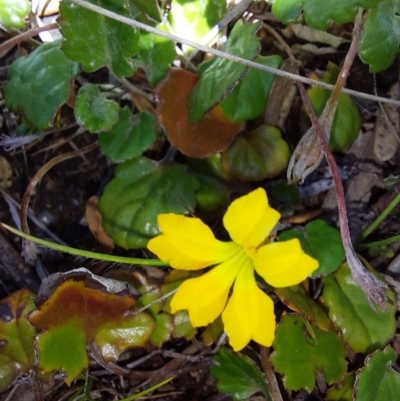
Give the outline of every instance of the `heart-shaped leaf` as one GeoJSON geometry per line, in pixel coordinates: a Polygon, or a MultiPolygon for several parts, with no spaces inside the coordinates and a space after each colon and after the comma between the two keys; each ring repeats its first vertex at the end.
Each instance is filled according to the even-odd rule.
{"type": "Polygon", "coordinates": [[[227,148],[235,136],[244,127],[243,123],[233,123],[227,119],[223,113],[221,108],[217,107],[210,112],[203,120],[195,124],[191,124],[188,119],[188,100],[190,92],[198,80],[197,76],[185,70],[179,69],[172,69],[168,74],[166,78],[160,82],[156,89],[158,97],[157,114],[158,121],[164,128],[169,141],[179,150],[186,155],[190,157],[202,158],[210,156],[227,148]]]}
{"type": "Polygon", "coordinates": [[[52,126],[54,117],[61,105],[63,105],[68,98],[70,94],[73,78],[79,73],[79,65],[68,59],[60,49],[60,40],[55,42],[43,44],[36,49],[27,57],[22,57],[13,62],[8,72],[8,81],[4,90],[4,94],[7,107],[12,111],[22,113],[29,124],[39,129],[45,130],[52,126]]]}
{"type": "Polygon", "coordinates": [[[148,240],[160,233],[156,217],[161,213],[175,213],[186,214],[195,208],[196,203],[195,192],[199,187],[197,180],[191,175],[186,172],[184,166],[173,164],[166,165],[152,161],[144,157],[139,157],[131,161],[118,165],[115,171],[115,177],[106,187],[99,203],[99,208],[103,217],[103,226],[110,237],[119,245],[126,248],[141,248],[146,247],[148,240]]]}
{"type": "MultiPolygon", "coordinates": [[[[138,52],[139,31],[132,27],[77,5],[67,0],[63,0],[60,4],[60,14],[59,23],[62,34],[66,40],[61,48],[70,59],[82,63],[84,70],[88,72],[93,72],[104,66],[108,66],[118,77],[131,76],[135,69],[133,62],[130,58],[138,52]]],[[[128,3],[123,0],[117,0],[112,2],[105,0],[89,0],[89,2],[129,18],[130,16],[128,3]]]]}
{"type": "Polygon", "coordinates": [[[347,368],[346,355],[346,350],[339,337],[335,332],[328,332],[322,331],[311,323],[309,327],[312,331],[312,334],[306,327],[303,318],[297,316],[285,315],[277,328],[275,339],[273,343],[274,351],[271,356],[271,361],[277,372],[284,375],[283,382],[285,388],[296,391],[304,388],[309,392],[314,390],[317,372],[322,373],[329,384],[339,381],[345,373],[347,368]]]}

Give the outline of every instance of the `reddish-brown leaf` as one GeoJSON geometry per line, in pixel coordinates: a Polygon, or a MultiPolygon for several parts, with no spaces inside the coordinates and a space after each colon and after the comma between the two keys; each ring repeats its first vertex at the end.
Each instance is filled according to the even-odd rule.
{"type": "Polygon", "coordinates": [[[184,154],[190,157],[201,158],[208,157],[227,148],[235,137],[244,127],[244,122],[234,123],[228,120],[219,106],[215,107],[203,120],[195,124],[190,124],[188,118],[188,101],[190,93],[199,78],[194,74],[182,69],[171,69],[163,81],[157,86],[156,91],[158,98],[158,103],[156,112],[159,123],[162,125],[171,144],[184,154]]]}

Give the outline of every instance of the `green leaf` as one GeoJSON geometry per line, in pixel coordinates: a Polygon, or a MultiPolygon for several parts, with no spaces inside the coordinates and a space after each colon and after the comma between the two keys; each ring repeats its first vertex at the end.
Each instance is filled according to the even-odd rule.
{"type": "MultiPolygon", "coordinates": [[[[265,110],[270,90],[276,75],[255,69],[250,69],[243,79],[221,103],[221,106],[226,116],[233,122],[254,119],[255,119],[265,110]]],[[[257,63],[275,68],[279,68],[284,60],[279,56],[270,56],[266,57],[260,56],[256,59],[257,63]]]]}
{"type": "Polygon", "coordinates": [[[393,368],[394,365],[398,356],[394,349],[389,346],[387,346],[383,351],[379,350],[368,356],[365,361],[365,367],[357,371],[357,376],[354,391],[354,401],[381,401],[396,400],[400,393],[400,375],[393,368]]]}
{"type": "Polygon", "coordinates": [[[197,42],[205,35],[209,32],[211,28],[219,22],[225,14],[227,6],[227,0],[172,0],[171,5],[171,9],[168,15],[169,22],[174,32],[178,35],[186,38],[192,41],[197,42]]]}
{"type": "Polygon", "coordinates": [[[310,276],[314,278],[325,276],[337,270],[341,265],[345,255],[340,233],[338,230],[330,226],[323,220],[317,219],[308,224],[305,228],[296,228],[284,231],[279,234],[279,239],[282,241],[286,241],[294,238],[298,238],[304,251],[309,255],[317,259],[319,263],[319,268],[310,276]]]}
{"type": "MultiPolygon", "coordinates": [[[[324,303],[329,310],[329,316],[335,327],[340,330],[344,340],[355,352],[368,353],[385,346],[394,335],[396,328],[395,312],[396,308],[388,303],[386,304],[387,312],[381,310],[373,311],[364,293],[354,281],[348,267],[344,265],[334,274],[323,278],[324,285],[323,296],[324,303]]],[[[391,300],[395,300],[392,292],[387,289],[386,293],[391,300]]]]}
{"type": "Polygon", "coordinates": [[[140,49],[135,58],[138,66],[142,67],[145,71],[149,82],[154,85],[164,77],[171,64],[174,60],[176,56],[175,45],[173,41],[145,32],[141,32],[141,36],[139,42],[140,49]]]}
{"type": "Polygon", "coordinates": [[[159,6],[157,0],[129,0],[129,3],[138,9],[142,12],[146,13],[149,17],[158,22],[161,22],[162,18],[162,11],[159,6]]]}
{"type": "MultiPolygon", "coordinates": [[[[130,58],[139,51],[138,42],[140,34],[135,28],[76,5],[68,0],[63,0],[60,4],[60,12],[61,16],[58,22],[61,28],[61,32],[66,40],[62,45],[62,49],[68,57],[72,60],[82,63],[84,70],[88,72],[93,72],[104,66],[108,66],[118,77],[131,76],[135,70],[133,62],[130,58]]],[[[105,0],[89,0],[89,2],[96,5],[110,10],[126,17],[130,17],[127,1],[121,0],[117,0],[112,2],[105,0]]]]}
{"type": "Polygon", "coordinates": [[[292,310],[305,317],[316,325],[320,330],[327,331],[331,329],[331,323],[326,313],[322,308],[307,292],[301,284],[284,288],[277,288],[275,291],[282,302],[292,310]]]}
{"type": "Polygon", "coordinates": [[[4,390],[16,379],[23,373],[27,374],[33,369],[35,361],[35,354],[32,346],[36,332],[36,329],[26,320],[26,315],[35,308],[32,298],[34,294],[28,290],[22,289],[11,294],[0,302],[0,392],[4,390]]]}
{"type": "Polygon", "coordinates": [[[63,105],[68,98],[72,87],[72,80],[79,71],[78,64],[69,60],[60,49],[60,41],[56,41],[52,43],[43,44],[33,51],[29,56],[20,58],[13,62],[8,72],[8,81],[4,90],[5,101],[8,108],[13,111],[22,113],[29,124],[39,129],[45,130],[52,126],[54,117],[61,105],[63,105]]]}
{"type": "Polygon", "coordinates": [[[160,233],[157,221],[157,216],[161,213],[175,213],[186,214],[195,208],[195,192],[199,187],[197,180],[185,171],[183,166],[174,164],[166,165],[151,161],[142,156],[119,165],[115,171],[115,177],[106,187],[99,203],[99,209],[102,214],[104,227],[110,237],[120,246],[127,248],[142,248],[146,246],[149,239],[160,233]]]}
{"type": "Polygon", "coordinates": [[[328,389],[326,397],[326,401],[353,401],[353,389],[355,378],[354,371],[346,374],[341,382],[335,384],[329,389],[328,389]]]}
{"type": "Polygon", "coordinates": [[[391,66],[396,56],[400,49],[400,18],[396,14],[398,4],[398,0],[384,0],[368,12],[363,29],[363,33],[360,42],[358,53],[362,61],[370,66],[370,71],[375,73],[384,70],[391,66]]]}
{"type": "Polygon", "coordinates": [[[30,11],[31,6],[29,0],[0,0],[0,23],[4,25],[7,28],[17,28],[21,29],[25,27],[25,19],[28,15],[30,11]]]}
{"type": "Polygon", "coordinates": [[[201,209],[205,211],[212,211],[218,208],[218,207],[225,208],[229,205],[230,199],[230,195],[232,191],[225,185],[220,181],[216,179],[199,173],[193,172],[193,174],[196,178],[200,184],[200,188],[196,192],[196,200],[197,206],[201,209]]]}
{"type": "Polygon", "coordinates": [[[186,310],[182,310],[175,313],[173,319],[174,329],[172,334],[173,338],[184,338],[188,341],[192,339],[196,335],[197,331],[192,325],[190,319],[188,312],[186,310]]]}
{"type": "Polygon", "coordinates": [[[170,314],[161,313],[155,316],[156,327],[152,334],[150,338],[150,342],[156,347],[160,347],[167,341],[171,339],[171,335],[174,329],[173,318],[170,314]]]}
{"type": "MultiPolygon", "coordinates": [[[[334,117],[329,144],[332,151],[343,151],[358,137],[361,126],[361,118],[357,108],[350,96],[346,94],[341,94],[336,112],[334,117]]],[[[330,96],[330,91],[317,87],[313,87],[307,91],[314,109],[317,116],[321,115],[330,96]]],[[[339,69],[336,65],[329,63],[325,74],[322,80],[324,82],[334,84],[339,73],[339,69]]]]}
{"type": "MultiPolygon", "coordinates": [[[[202,64],[201,64],[198,71],[200,78],[190,95],[189,102],[189,122],[194,123],[201,120],[207,112],[213,108],[228,95],[239,82],[242,77],[246,74],[248,67],[222,58],[214,58],[202,64]]],[[[229,54],[247,59],[254,59],[259,51],[259,41],[254,35],[260,27],[260,23],[250,24],[242,24],[238,21],[232,30],[227,41],[225,51],[229,54]]]]}
{"type": "Polygon", "coordinates": [[[118,104],[115,101],[107,99],[102,95],[98,86],[92,84],[88,84],[80,88],[76,97],[75,104],[75,115],[77,122],[92,133],[96,133],[104,131],[109,131],[114,124],[118,121],[118,112],[120,108],[118,104]]]}
{"type": "Polygon", "coordinates": [[[271,178],[276,176],[286,169],[290,156],[290,151],[286,141],[282,139],[280,131],[276,128],[268,125],[263,125],[253,131],[238,135],[235,141],[222,155],[221,161],[224,170],[237,179],[243,181],[260,181],[266,178],[271,178]]]}
{"type": "Polygon", "coordinates": [[[217,386],[220,391],[231,395],[234,400],[247,400],[255,393],[260,391],[263,392],[266,397],[269,397],[269,391],[265,379],[253,361],[247,357],[242,355],[233,353],[232,351],[226,348],[221,348],[214,357],[214,359],[219,365],[213,365],[211,372],[218,380],[217,386]]]}
{"type": "Polygon", "coordinates": [[[274,351],[271,356],[271,361],[277,372],[284,375],[283,382],[285,388],[296,391],[305,388],[309,393],[314,389],[317,371],[322,373],[329,384],[339,381],[345,373],[347,368],[346,355],[346,350],[336,333],[322,331],[311,323],[309,327],[313,330],[311,335],[302,317],[298,316],[285,315],[277,328],[275,339],[273,343],[274,351]]]}
{"type": "Polygon", "coordinates": [[[143,112],[138,115],[133,116],[128,108],[124,108],[119,111],[119,122],[113,126],[109,132],[99,134],[99,144],[102,152],[114,162],[119,163],[140,156],[143,152],[151,147],[157,135],[157,131],[155,125],[155,117],[151,114],[147,112],[143,112]]]}
{"type": "Polygon", "coordinates": [[[358,7],[367,9],[376,6],[381,0],[274,0],[272,8],[272,11],[277,18],[286,24],[288,24],[296,21],[302,9],[304,14],[306,24],[311,26],[317,29],[324,30],[333,22],[340,24],[353,21],[358,11],[358,7]]]}

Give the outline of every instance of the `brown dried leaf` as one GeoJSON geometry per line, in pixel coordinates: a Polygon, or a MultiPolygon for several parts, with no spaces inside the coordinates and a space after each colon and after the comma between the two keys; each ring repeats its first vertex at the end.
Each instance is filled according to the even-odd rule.
{"type": "Polygon", "coordinates": [[[235,137],[244,127],[244,122],[233,123],[226,118],[219,106],[215,107],[211,112],[207,114],[203,120],[194,124],[190,124],[188,118],[188,101],[190,93],[198,80],[196,75],[182,69],[171,69],[164,80],[157,86],[156,91],[158,98],[158,103],[156,112],[159,123],[163,126],[169,141],[174,146],[180,151],[189,157],[202,158],[208,157],[227,148],[235,137]]]}

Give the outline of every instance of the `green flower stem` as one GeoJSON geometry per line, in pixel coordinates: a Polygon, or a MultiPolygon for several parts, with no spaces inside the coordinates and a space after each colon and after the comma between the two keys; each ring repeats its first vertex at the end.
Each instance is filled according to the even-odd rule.
{"type": "Polygon", "coordinates": [[[366,244],[361,244],[359,247],[359,249],[363,249],[376,248],[389,245],[395,242],[399,242],[400,240],[400,235],[398,235],[386,239],[373,242],[366,244]]]}
{"type": "Polygon", "coordinates": [[[400,193],[396,195],[396,196],[382,212],[375,220],[374,222],[370,224],[367,228],[362,234],[360,238],[360,242],[373,232],[381,223],[388,215],[397,205],[400,201],[400,193]]]}
{"type": "Polygon", "coordinates": [[[35,243],[61,252],[70,254],[81,257],[105,261],[119,263],[135,265],[142,265],[157,266],[164,267],[169,266],[169,264],[158,259],[146,259],[123,257],[115,255],[111,255],[87,251],[66,246],[57,244],[52,242],[41,239],[22,232],[3,223],[0,223],[2,227],[13,233],[18,236],[35,243]]]}

